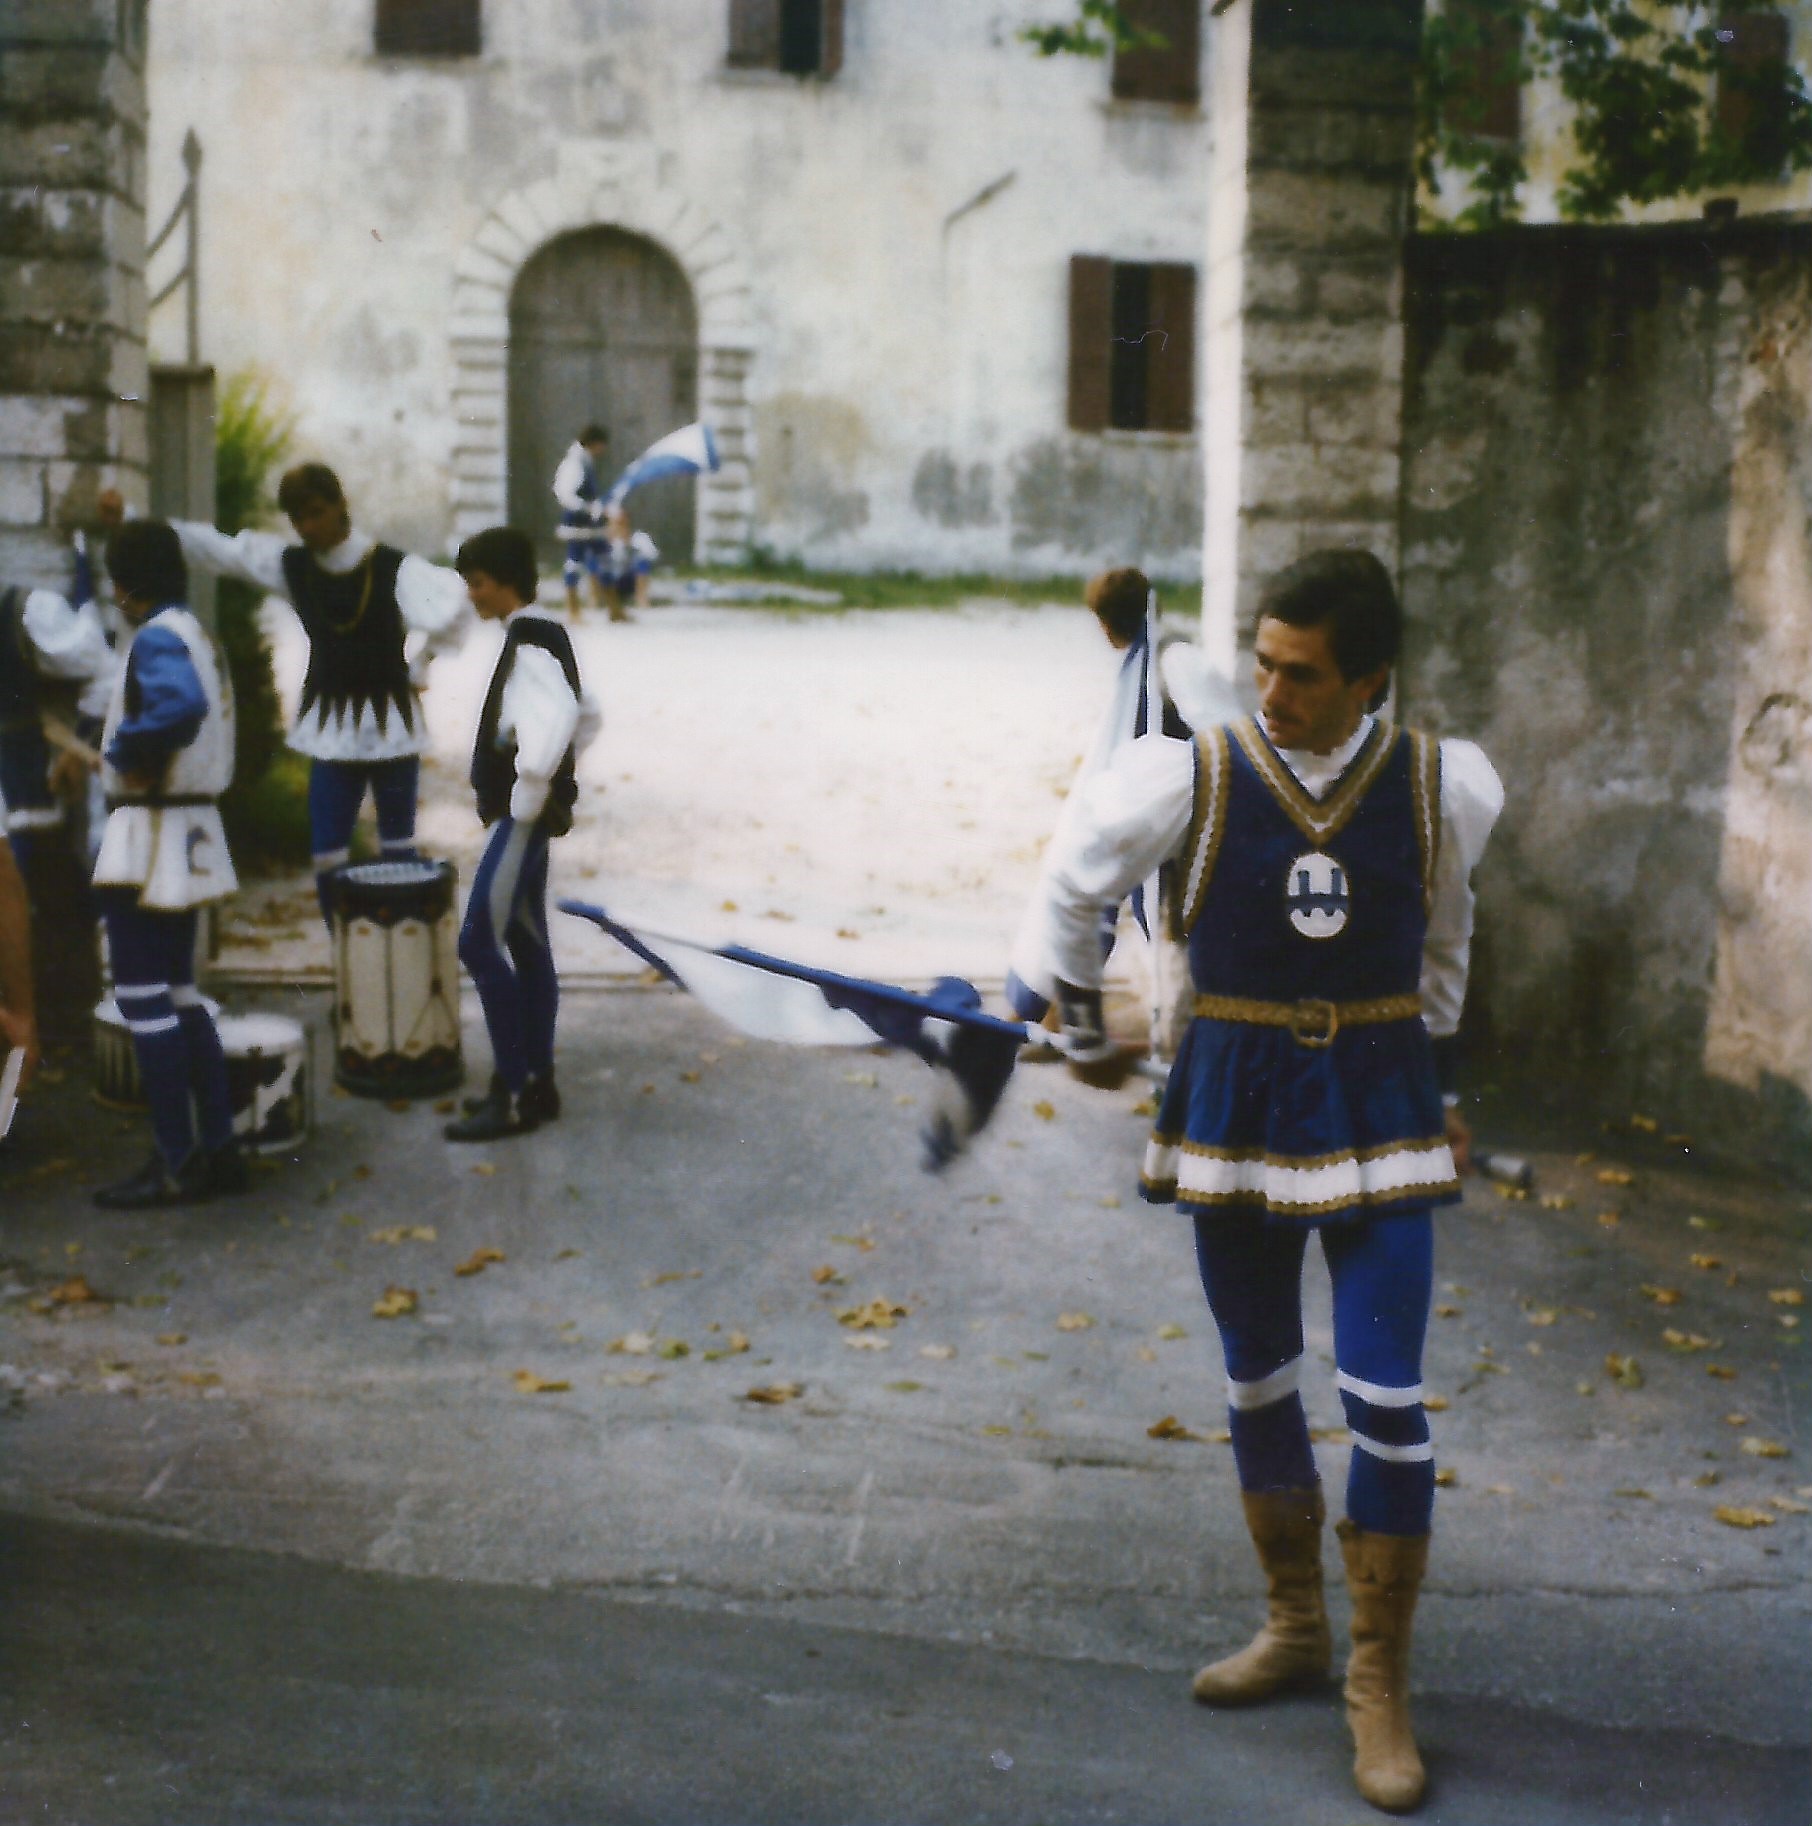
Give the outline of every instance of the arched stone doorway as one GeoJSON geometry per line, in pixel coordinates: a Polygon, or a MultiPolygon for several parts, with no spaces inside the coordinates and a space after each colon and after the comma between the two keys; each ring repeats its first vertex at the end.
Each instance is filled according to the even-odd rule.
{"type": "MultiPolygon", "coordinates": [[[[554,468],[583,425],[595,419],[609,428],[606,480],[657,438],[698,417],[698,322],[691,287],[677,262],[652,240],[609,226],[563,234],[540,249],[522,266],[511,295],[509,318],[509,511],[511,523],[534,531],[552,555],[556,508],[549,491],[554,468]]],[[[646,529],[668,561],[689,561],[694,554],[695,481],[677,477],[639,489],[630,505],[637,525],[646,529]]]]}

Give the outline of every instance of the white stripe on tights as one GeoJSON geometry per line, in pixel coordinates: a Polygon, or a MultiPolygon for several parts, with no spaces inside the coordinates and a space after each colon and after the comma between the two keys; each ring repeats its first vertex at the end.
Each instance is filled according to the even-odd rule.
{"type": "Polygon", "coordinates": [[[1265,1377],[1257,1380],[1242,1382],[1228,1377],[1228,1404],[1236,1410],[1248,1411],[1264,1407],[1284,1399],[1297,1391],[1300,1383],[1302,1359],[1301,1354],[1265,1377]]]}

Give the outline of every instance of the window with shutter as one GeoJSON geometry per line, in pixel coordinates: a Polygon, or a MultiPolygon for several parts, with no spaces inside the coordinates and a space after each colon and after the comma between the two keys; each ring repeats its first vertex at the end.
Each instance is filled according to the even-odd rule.
{"type": "Polygon", "coordinates": [[[843,47],[843,0],[730,0],[730,37],[728,62],[735,68],[766,69],[799,76],[831,76],[841,67],[843,47]]]}
{"type": "Polygon", "coordinates": [[[376,0],[374,23],[374,49],[378,55],[411,56],[477,56],[481,50],[481,0],[376,0]]]}
{"type": "Polygon", "coordinates": [[[1115,52],[1113,61],[1111,93],[1116,100],[1159,102],[1177,105],[1195,105],[1199,100],[1201,0],[1124,0],[1123,10],[1129,25],[1164,42],[1115,52]]]}
{"type": "Polygon", "coordinates": [[[1444,125],[1455,134],[1511,141],[1521,137],[1521,23],[1478,0],[1449,0],[1450,11],[1471,28],[1473,42],[1453,57],[1453,82],[1444,107],[1444,125]]]}
{"type": "Polygon", "coordinates": [[[1116,430],[1190,432],[1195,425],[1195,374],[1194,359],[1196,271],[1190,264],[1115,262],[1105,257],[1076,255],[1070,261],[1069,426],[1078,431],[1116,430]]]}
{"type": "Polygon", "coordinates": [[[1771,94],[1779,94],[1779,80],[1789,57],[1789,24],[1780,12],[1725,10],[1717,23],[1721,54],[1716,100],[1716,125],[1722,133],[1757,156],[1766,158],[1771,94]]]}

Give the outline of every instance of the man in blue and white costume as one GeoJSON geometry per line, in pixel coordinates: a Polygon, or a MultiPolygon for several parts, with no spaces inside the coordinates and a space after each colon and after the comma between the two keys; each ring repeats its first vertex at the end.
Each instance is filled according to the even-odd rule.
{"type": "Polygon", "coordinates": [[[557,533],[564,546],[563,580],[569,615],[576,621],[580,611],[579,588],[582,576],[591,576],[594,602],[603,601],[600,571],[608,538],[605,526],[605,491],[599,468],[608,445],[608,433],[601,424],[588,423],[562,457],[553,477],[552,491],[562,511],[557,533]]]}
{"type": "Polygon", "coordinates": [[[1264,592],[1255,642],[1261,713],[1180,742],[1155,735],[1126,746],[1096,778],[1045,863],[1038,904],[1013,961],[1022,1016],[1046,996],[1060,1008],[1066,1048],[1085,1077],[1112,1071],[1101,1013],[1098,909],[1170,862],[1176,891],[1168,911],[1187,941],[1197,1000],[1146,1152],[1142,1191],[1192,1217],[1201,1276],[1225,1352],[1233,1444],[1248,1526],[1269,1581],[1269,1620],[1249,1647],[1197,1674],[1194,1691],[1206,1704],[1245,1704],[1325,1675],[1332,1651],[1320,1576],[1323,1502],[1299,1392],[1303,1353],[1300,1280],[1309,1232],[1318,1231],[1333,1283],[1337,1380],[1354,1442],[1340,1536],[1355,1613],[1345,1692],[1360,1793],[1390,1811],[1415,1806],[1426,1784],[1406,1708],[1411,1617],[1427,1557],[1435,1474],[1420,1379],[1432,1284],[1432,1207],[1456,1200],[1467,1130],[1441,1093],[1436,1053],[1450,1050],[1465,992],[1473,909],[1470,879],[1503,801],[1496,773],[1475,745],[1397,728],[1376,718],[1401,641],[1401,610],[1387,572],[1369,552],[1319,551],[1288,568],[1264,592]]]}
{"type": "Polygon", "coordinates": [[[453,1141],[488,1141],[521,1134],[558,1117],[561,1105],[554,1077],[554,1044],[559,986],[545,919],[550,840],[571,830],[577,797],[576,760],[601,724],[596,705],[583,689],[570,636],[557,618],[536,607],[537,579],[533,541],[518,529],[495,526],[463,543],[456,560],[480,619],[507,621],[506,636],[481,709],[470,770],[479,818],[491,831],[471,887],[458,952],[478,991],[492,1045],[495,1071],[487,1094],[469,1101],[464,1115],[444,1131],[453,1141]]]}
{"type": "Polygon", "coordinates": [[[142,1169],[95,1194],[95,1203],[110,1209],[159,1208],[246,1189],[249,1173],[235,1146],[224,1059],[217,1031],[193,979],[198,909],[238,886],[216,801],[232,780],[234,752],[233,702],[211,642],[185,603],[188,579],[177,536],[169,524],[146,520],[122,526],[109,547],[109,566],[120,611],[136,631],[115,685],[102,742],[102,783],[110,809],[92,879],[108,936],[116,1001],[130,1031],[151,1115],[156,1148],[142,1169]]]}
{"type": "Polygon", "coordinates": [[[203,523],[173,522],[188,563],[215,574],[238,578],[293,605],[309,642],[308,662],[289,746],[310,758],[309,805],[313,862],[321,911],[331,928],[330,876],[349,859],[352,834],[367,790],[373,796],[381,851],[389,858],[413,856],[420,759],[427,739],[419,697],[432,656],[459,639],[468,613],[464,586],[456,572],[373,540],[354,528],[343,488],[333,470],[312,461],[291,469],[281,478],[277,502],[292,523],[296,539],[250,528],[230,537],[203,523]]]}

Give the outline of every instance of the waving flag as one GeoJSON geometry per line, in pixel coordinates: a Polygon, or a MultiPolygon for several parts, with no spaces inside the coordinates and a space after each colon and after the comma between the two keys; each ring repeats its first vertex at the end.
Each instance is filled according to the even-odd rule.
{"type": "Polygon", "coordinates": [[[869,1046],[879,1043],[913,1051],[939,1074],[940,1095],[921,1133],[926,1170],[935,1172],[949,1163],[987,1122],[999,1102],[1026,1036],[1023,1026],[982,1013],[980,993],[962,978],[941,977],[927,994],[822,970],[734,945],[714,948],[696,941],[625,926],[595,905],[563,898],[560,910],[594,923],[673,984],[688,991],[728,1025],[751,1037],[790,1045],[869,1046]]]}
{"type": "Polygon", "coordinates": [[[710,427],[701,422],[695,422],[663,436],[629,464],[613,482],[605,498],[605,506],[617,505],[635,489],[648,483],[674,476],[717,472],[722,462],[710,427]]]}

